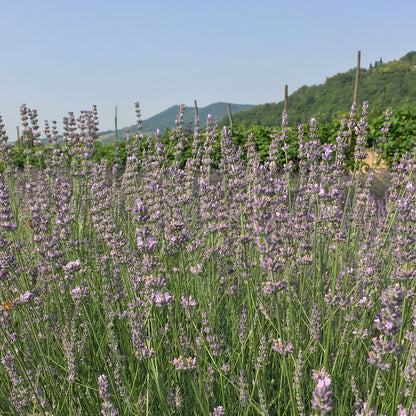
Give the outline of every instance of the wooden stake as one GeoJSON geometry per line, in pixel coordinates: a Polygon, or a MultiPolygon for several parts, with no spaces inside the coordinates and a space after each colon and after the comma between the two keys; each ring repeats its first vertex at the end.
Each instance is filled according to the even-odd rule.
{"type": "Polygon", "coordinates": [[[198,111],[197,100],[194,100],[195,112],[195,117],[199,116],[198,115],[198,111]]]}
{"type": "Polygon", "coordinates": [[[283,108],[284,112],[287,112],[288,96],[288,86],[289,85],[285,84],[284,91],[284,106],[283,108]]]}
{"type": "MultiPolygon", "coordinates": [[[[359,81],[360,71],[360,63],[361,51],[358,51],[357,58],[357,67],[356,72],[355,87],[354,92],[353,105],[357,106],[357,98],[359,81]]],[[[348,140],[348,147],[352,147],[351,146],[352,129],[350,127],[350,134],[348,140]]]]}
{"type": "Polygon", "coordinates": [[[21,142],[20,137],[19,126],[16,126],[17,130],[17,139],[18,147],[20,150],[21,146],[21,142]]]}
{"type": "Polygon", "coordinates": [[[115,139],[116,143],[118,141],[117,130],[117,105],[115,108],[115,139]]]}
{"type": "Polygon", "coordinates": [[[227,104],[228,114],[230,125],[230,129],[233,129],[233,123],[231,109],[230,104],[227,104]]]}
{"type": "Polygon", "coordinates": [[[357,62],[356,77],[355,82],[355,86],[354,95],[353,104],[357,105],[357,100],[358,88],[360,73],[360,61],[361,51],[358,51],[357,62]]]}

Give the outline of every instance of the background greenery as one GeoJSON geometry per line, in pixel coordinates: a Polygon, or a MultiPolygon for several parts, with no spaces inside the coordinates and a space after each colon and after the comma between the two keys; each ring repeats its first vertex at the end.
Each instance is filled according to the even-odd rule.
{"type": "MultiPolygon", "coordinates": [[[[416,52],[412,51],[397,61],[393,61],[386,63],[379,61],[371,65],[369,69],[360,68],[360,79],[357,100],[358,104],[368,100],[372,109],[380,114],[387,108],[392,108],[396,111],[416,107],[416,52]]],[[[290,124],[306,123],[312,116],[322,123],[327,123],[338,119],[349,110],[353,101],[356,67],[347,71],[328,78],[323,85],[303,86],[289,95],[287,109],[290,124]]],[[[283,108],[283,101],[278,103],[269,103],[253,107],[249,110],[240,112],[233,115],[233,119],[235,123],[248,127],[252,125],[258,125],[268,127],[279,125],[283,108]]],[[[220,125],[228,125],[228,117],[221,119],[220,125]]]]}
{"type": "MultiPolygon", "coordinates": [[[[386,142],[382,145],[383,151],[382,157],[388,167],[391,167],[396,153],[400,156],[405,152],[412,152],[416,141],[416,108],[394,112],[390,121],[391,125],[386,136],[386,142]]],[[[281,133],[281,127],[268,127],[259,125],[255,126],[245,127],[243,123],[239,123],[232,129],[234,145],[241,146],[244,159],[246,155],[246,144],[248,135],[252,133],[255,139],[255,145],[262,161],[266,160],[272,138],[272,132],[281,133]]],[[[96,142],[93,160],[99,162],[103,159],[108,159],[110,167],[114,163],[116,152],[118,163],[124,168],[127,156],[125,140],[120,140],[116,150],[113,142],[107,143],[96,142]]],[[[27,162],[32,166],[43,167],[46,154],[49,146],[36,146],[31,149],[15,146],[13,159],[16,166],[22,169],[27,162]]],[[[381,130],[385,120],[383,115],[379,115],[374,110],[369,114],[368,121],[367,148],[372,148],[376,145],[377,141],[382,135],[381,130]]],[[[335,144],[340,128],[341,122],[337,121],[318,124],[318,133],[321,143],[330,143],[335,144]]],[[[286,142],[290,147],[287,153],[288,160],[292,160],[297,165],[298,141],[298,126],[292,126],[288,128],[286,142]]],[[[173,161],[176,150],[177,141],[172,139],[175,134],[175,130],[166,130],[163,136],[163,142],[167,150],[167,159],[173,161]]],[[[184,150],[181,161],[182,166],[190,156],[193,132],[185,131],[184,150]]],[[[212,158],[214,162],[213,167],[217,167],[220,156],[220,147],[221,131],[219,130],[214,148],[214,153],[212,158]]],[[[142,142],[142,148],[147,149],[153,138],[144,135],[142,142]]],[[[353,146],[347,154],[349,158],[346,166],[354,165],[353,146]]],[[[278,168],[282,168],[287,156],[281,152],[278,168]]],[[[307,141],[308,129],[308,124],[304,125],[307,141]]],[[[201,131],[201,140],[205,141],[205,132],[201,131]]],[[[354,145],[354,132],[352,143],[354,145]]]]}

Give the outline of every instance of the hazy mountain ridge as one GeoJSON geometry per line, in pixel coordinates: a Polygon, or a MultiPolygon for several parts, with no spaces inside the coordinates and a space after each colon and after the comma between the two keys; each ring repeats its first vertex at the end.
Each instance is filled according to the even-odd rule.
{"type": "MultiPolygon", "coordinates": [[[[142,122],[142,130],[143,134],[153,134],[158,128],[162,133],[167,129],[171,129],[175,127],[175,121],[179,113],[180,105],[175,105],[147,119],[142,122]]],[[[218,118],[219,120],[228,115],[227,103],[223,102],[217,102],[198,109],[199,124],[201,128],[205,127],[208,115],[211,114],[214,120],[218,118]]],[[[183,119],[183,127],[185,128],[190,121],[193,127],[195,116],[195,106],[190,106],[185,108],[183,119]]],[[[245,104],[230,104],[232,114],[251,109],[255,105],[245,104]]],[[[114,131],[106,131],[99,134],[99,140],[104,143],[114,140],[114,131]]],[[[127,128],[132,134],[137,131],[137,124],[126,127],[117,130],[118,139],[123,139],[127,128]]]]}

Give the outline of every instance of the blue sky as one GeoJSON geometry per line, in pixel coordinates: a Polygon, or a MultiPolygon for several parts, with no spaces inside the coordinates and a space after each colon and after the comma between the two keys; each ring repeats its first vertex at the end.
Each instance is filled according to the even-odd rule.
{"type": "Polygon", "coordinates": [[[322,84],[328,76],[356,67],[357,51],[361,49],[361,66],[365,68],[380,58],[385,62],[399,58],[416,47],[416,0],[352,0],[346,1],[330,0],[246,0],[176,1],[106,0],[24,0],[14,1],[0,0],[0,111],[11,141],[16,139],[16,126],[20,124],[19,108],[22,103],[38,110],[40,124],[43,129],[44,120],[56,120],[61,127],[62,117],[72,110],[77,116],[80,111],[98,105],[101,131],[114,126],[114,108],[118,106],[118,126],[123,127],[135,123],[134,102],[139,101],[145,119],[173,105],[183,103],[191,107],[196,99],[200,107],[219,101],[244,104],[260,104],[283,100],[284,85],[288,84],[289,94],[303,85],[322,84]]]}

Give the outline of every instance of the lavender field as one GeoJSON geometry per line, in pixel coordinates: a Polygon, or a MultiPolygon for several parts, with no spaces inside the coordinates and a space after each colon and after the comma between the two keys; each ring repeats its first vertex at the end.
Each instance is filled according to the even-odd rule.
{"type": "MultiPolygon", "coordinates": [[[[83,111],[77,119],[72,113],[66,118],[63,142],[59,142],[55,123],[45,125],[48,139],[46,169],[34,170],[28,163],[23,171],[13,168],[12,149],[0,118],[0,159],[5,169],[0,175],[0,415],[9,415],[355,415],[416,416],[416,270],[416,152],[397,158],[391,173],[391,183],[382,198],[370,191],[377,176],[373,170],[363,174],[361,161],[366,158],[367,102],[360,111],[343,119],[336,146],[320,143],[314,118],[305,130],[299,126],[299,170],[290,162],[279,170],[276,156],[287,153],[286,114],[282,118],[282,131],[274,135],[266,163],[260,163],[255,136],[247,136],[245,158],[226,128],[221,131],[210,117],[203,132],[196,121],[191,147],[192,155],[183,166],[180,162],[186,139],[180,112],[171,139],[176,147],[175,160],[168,160],[160,131],[148,138],[136,133],[126,136],[128,157],[126,167],[91,161],[99,123],[95,111],[83,111]],[[345,152],[352,130],[357,134],[354,171],[345,169],[345,152]],[[212,157],[219,141],[222,156],[214,173],[212,157]]],[[[23,137],[35,140],[40,136],[36,112],[22,106],[23,137]]],[[[391,113],[388,109],[376,152],[381,152],[391,113]]],[[[140,108],[135,104],[140,128],[140,108]]]]}

